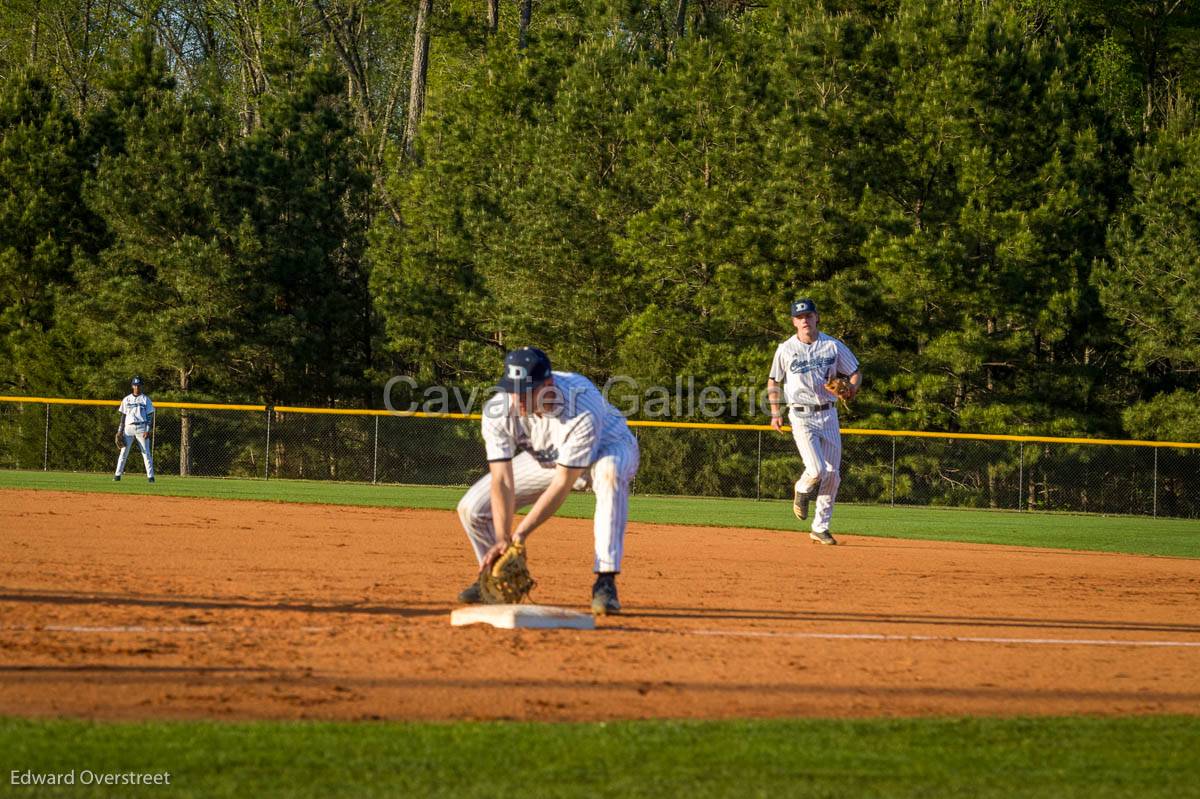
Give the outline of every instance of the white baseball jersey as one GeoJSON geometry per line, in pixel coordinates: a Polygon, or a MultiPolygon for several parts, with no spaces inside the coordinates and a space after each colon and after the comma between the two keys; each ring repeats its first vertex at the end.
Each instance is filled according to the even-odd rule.
{"type": "Polygon", "coordinates": [[[544,468],[552,469],[557,465],[575,468],[588,468],[595,462],[602,447],[627,439],[630,435],[624,416],[607,401],[591,381],[579,374],[554,371],[552,375],[560,397],[553,414],[521,416],[515,398],[504,392],[495,394],[482,407],[482,430],[488,462],[510,460],[521,452],[530,452],[544,468]]]}
{"type": "Polygon", "coordinates": [[[840,467],[842,451],[836,396],[824,388],[824,384],[838,375],[850,375],[859,370],[858,360],[842,341],[820,332],[817,339],[809,345],[794,335],[779,345],[773,359],[769,376],[782,386],[786,402],[792,407],[789,414],[793,435],[806,469],[794,486],[797,492],[807,492],[818,486],[812,525],[813,532],[828,532],[834,503],[840,483],[840,467]],[[817,409],[822,405],[829,405],[824,409],[817,409]]]}
{"type": "Polygon", "coordinates": [[[131,427],[144,429],[149,427],[149,415],[155,413],[153,404],[149,397],[144,394],[135,395],[131,393],[121,401],[119,412],[125,415],[125,424],[127,429],[131,427]]]}
{"type": "Polygon", "coordinates": [[[838,397],[826,389],[823,385],[838,374],[848,376],[859,370],[858,360],[843,342],[824,333],[819,333],[815,342],[807,344],[794,335],[779,345],[773,359],[769,376],[782,386],[785,400],[790,405],[817,405],[829,402],[836,403],[838,397]]]}
{"type": "MultiPolygon", "coordinates": [[[[553,414],[521,416],[515,399],[505,393],[496,394],[483,405],[482,430],[488,461],[512,461],[516,507],[533,503],[551,484],[557,465],[587,469],[573,488],[592,487],[596,497],[593,527],[595,556],[592,570],[599,572],[620,572],[623,555],[623,541],[628,518],[630,486],[639,466],[639,447],[622,414],[611,405],[588,379],[575,373],[551,372],[562,399],[553,414]]],[[[489,472],[470,487],[458,505],[458,515],[480,562],[497,538],[491,510],[491,476],[489,472]]]]}
{"type": "Polygon", "coordinates": [[[153,404],[149,397],[144,394],[135,395],[131,393],[122,400],[118,411],[124,415],[124,445],[120,450],[115,475],[118,480],[123,474],[129,454],[132,450],[131,443],[136,442],[141,449],[148,479],[153,479],[155,474],[152,453],[150,447],[150,415],[155,412],[153,404]]]}

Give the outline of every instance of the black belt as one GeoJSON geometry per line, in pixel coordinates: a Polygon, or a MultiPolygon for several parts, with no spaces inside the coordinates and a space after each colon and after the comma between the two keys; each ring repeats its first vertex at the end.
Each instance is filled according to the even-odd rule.
{"type": "Polygon", "coordinates": [[[827,402],[819,405],[803,405],[795,404],[788,406],[792,409],[807,413],[814,413],[820,411],[826,410],[833,407],[833,403],[827,402]]]}

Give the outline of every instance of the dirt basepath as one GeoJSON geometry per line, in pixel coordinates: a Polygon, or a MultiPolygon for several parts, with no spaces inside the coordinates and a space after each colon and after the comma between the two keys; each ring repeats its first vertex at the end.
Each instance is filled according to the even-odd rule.
{"type": "MultiPolygon", "coordinates": [[[[447,512],[0,490],[0,714],[100,718],[538,719],[543,720],[981,714],[1200,713],[1200,561],[842,536],[841,547],[820,547],[793,533],[633,524],[627,537],[625,572],[618,583],[627,614],[602,620],[596,632],[451,628],[452,599],[471,577],[474,562],[455,516],[447,512]]],[[[591,531],[587,521],[558,518],[530,539],[537,602],[583,609],[590,597],[591,531]]]]}

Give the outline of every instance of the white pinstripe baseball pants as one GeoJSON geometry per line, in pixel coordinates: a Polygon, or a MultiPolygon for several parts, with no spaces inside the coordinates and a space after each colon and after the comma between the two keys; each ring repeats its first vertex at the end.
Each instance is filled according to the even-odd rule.
{"type": "Polygon", "coordinates": [[[131,451],[133,442],[137,443],[141,450],[148,479],[155,476],[152,452],[150,448],[150,434],[148,425],[132,426],[127,424],[124,431],[124,445],[120,451],[114,477],[121,477],[124,473],[128,457],[131,451]]]}
{"type": "MultiPolygon", "coordinates": [[[[593,570],[597,572],[620,572],[623,553],[623,541],[628,518],[630,485],[636,474],[640,457],[636,439],[629,432],[625,440],[601,446],[597,459],[574,488],[586,488],[589,482],[596,498],[593,529],[595,554],[593,570]]],[[[478,563],[496,541],[491,509],[491,476],[488,472],[470,487],[457,506],[459,518],[472,544],[478,563]]],[[[529,452],[521,452],[512,460],[517,509],[532,503],[549,487],[556,469],[543,467],[529,452]]]]}
{"type": "Polygon", "coordinates": [[[816,485],[820,486],[814,509],[811,530],[815,532],[828,532],[834,503],[840,484],[840,467],[842,452],[839,422],[836,408],[810,413],[803,413],[793,408],[789,414],[794,439],[805,466],[805,470],[795,485],[796,490],[802,492],[810,490],[816,485]]]}

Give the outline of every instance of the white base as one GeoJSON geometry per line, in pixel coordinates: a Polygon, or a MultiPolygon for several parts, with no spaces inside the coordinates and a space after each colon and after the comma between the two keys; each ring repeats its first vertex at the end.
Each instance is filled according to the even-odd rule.
{"type": "Polygon", "coordinates": [[[489,624],[494,627],[504,629],[535,629],[564,628],[590,630],[595,628],[595,621],[592,615],[551,606],[515,604],[503,605],[479,605],[464,607],[452,611],[451,623],[454,627],[480,623],[489,624]]]}

